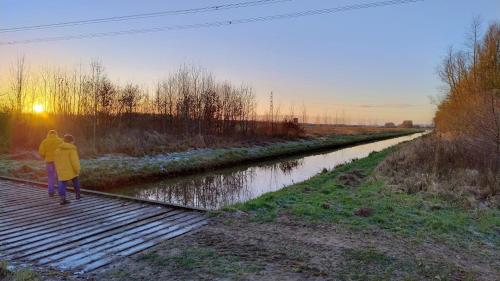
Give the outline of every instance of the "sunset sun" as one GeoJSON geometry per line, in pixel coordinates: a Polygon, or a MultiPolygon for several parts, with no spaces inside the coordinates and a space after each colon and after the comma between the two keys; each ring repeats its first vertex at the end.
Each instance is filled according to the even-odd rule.
{"type": "Polygon", "coordinates": [[[43,105],[39,104],[34,104],[33,107],[33,111],[37,113],[42,113],[44,110],[43,105]]]}

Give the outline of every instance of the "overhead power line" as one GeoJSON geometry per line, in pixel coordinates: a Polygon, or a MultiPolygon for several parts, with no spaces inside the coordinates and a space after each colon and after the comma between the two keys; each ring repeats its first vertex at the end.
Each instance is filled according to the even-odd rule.
{"type": "Polygon", "coordinates": [[[256,6],[267,5],[284,2],[288,2],[293,0],[257,0],[255,1],[250,1],[202,7],[198,8],[174,10],[163,11],[147,13],[135,14],[100,18],[70,21],[35,25],[14,27],[0,28],[0,33],[6,33],[36,30],[78,26],[85,25],[96,24],[125,21],[139,19],[158,17],[191,14],[209,12],[233,9],[256,6]]]}
{"type": "Polygon", "coordinates": [[[279,20],[309,16],[321,15],[365,9],[406,4],[426,1],[424,0],[393,0],[389,1],[383,1],[350,5],[324,9],[312,10],[283,14],[250,18],[219,21],[193,24],[177,25],[149,28],[124,30],[107,32],[70,35],[51,37],[44,37],[24,40],[6,41],[0,42],[0,46],[5,45],[12,45],[59,41],[106,37],[136,34],[159,32],[177,30],[193,29],[213,27],[218,27],[259,22],[279,20]]]}

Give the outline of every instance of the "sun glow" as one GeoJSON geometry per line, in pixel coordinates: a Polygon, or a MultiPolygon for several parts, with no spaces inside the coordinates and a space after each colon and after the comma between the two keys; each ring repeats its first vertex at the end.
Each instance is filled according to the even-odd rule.
{"type": "Polygon", "coordinates": [[[34,104],[33,107],[33,111],[37,113],[42,113],[44,110],[43,105],[39,104],[34,104]]]}

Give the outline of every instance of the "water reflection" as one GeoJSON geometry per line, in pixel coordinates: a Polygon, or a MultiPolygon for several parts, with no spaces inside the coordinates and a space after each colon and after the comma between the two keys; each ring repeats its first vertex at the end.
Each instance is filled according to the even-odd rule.
{"type": "Polygon", "coordinates": [[[227,172],[217,174],[209,174],[186,177],[181,177],[146,185],[128,187],[125,191],[120,193],[140,198],[168,202],[188,206],[193,206],[208,209],[216,209],[227,204],[227,202],[240,202],[245,200],[251,196],[248,189],[249,182],[253,182],[256,175],[255,169],[249,169],[241,171],[227,172]]]}
{"type": "Polygon", "coordinates": [[[366,157],[371,151],[379,151],[395,144],[421,136],[423,134],[413,134],[415,135],[401,137],[342,149],[330,152],[310,156],[281,159],[277,161],[269,161],[257,164],[237,167],[232,169],[226,169],[184,177],[179,177],[149,184],[137,185],[110,191],[112,192],[144,199],[154,200],[208,209],[216,209],[239,202],[243,202],[256,197],[264,193],[277,190],[294,183],[303,181],[320,172],[323,168],[332,169],[337,165],[358,158],[366,157]]]}
{"type": "Polygon", "coordinates": [[[282,172],[286,174],[290,174],[292,170],[300,167],[303,163],[303,159],[298,159],[294,160],[290,160],[281,162],[278,164],[279,168],[282,172]]]}

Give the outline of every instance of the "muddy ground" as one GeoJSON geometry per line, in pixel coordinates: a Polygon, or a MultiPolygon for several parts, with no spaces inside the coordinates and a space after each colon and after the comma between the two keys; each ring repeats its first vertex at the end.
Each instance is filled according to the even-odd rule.
{"type": "Polygon", "coordinates": [[[470,249],[452,248],[433,241],[419,241],[401,238],[379,231],[349,231],[339,225],[325,224],[312,224],[308,222],[291,220],[289,216],[283,214],[273,223],[253,221],[253,216],[240,212],[214,217],[210,225],[195,233],[169,241],[142,254],[127,258],[124,262],[86,278],[96,280],[500,280],[499,276],[500,261],[498,253],[492,253],[485,249],[470,249]],[[497,260],[489,260],[493,255],[497,260]]]}

